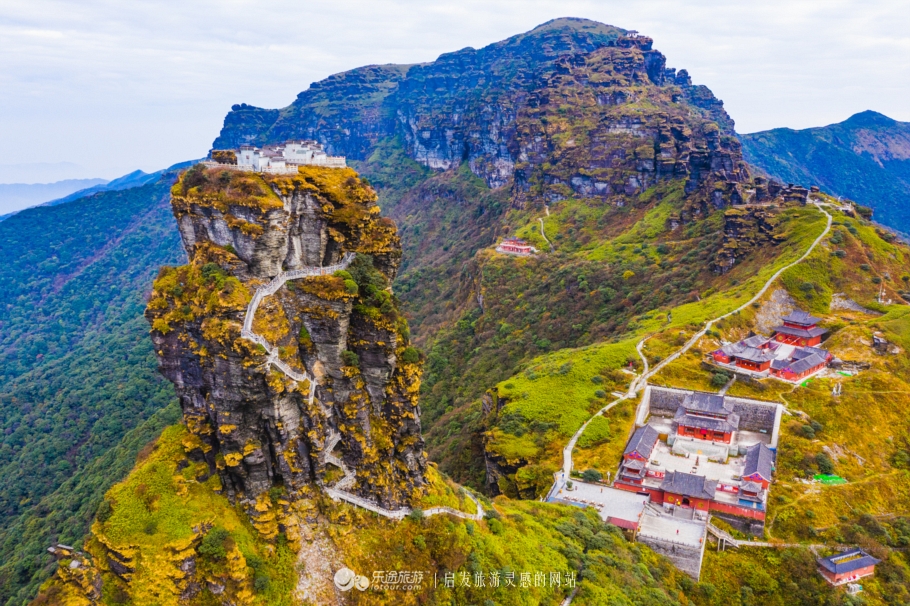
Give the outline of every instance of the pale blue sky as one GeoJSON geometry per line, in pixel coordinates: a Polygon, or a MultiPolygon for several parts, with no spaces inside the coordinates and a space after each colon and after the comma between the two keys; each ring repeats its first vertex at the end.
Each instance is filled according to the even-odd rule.
{"type": "MultiPolygon", "coordinates": [[[[586,17],[651,35],[671,66],[688,69],[696,83],[706,84],[723,100],[742,133],[782,126],[801,128],[838,122],[859,111],[870,109],[910,122],[910,4],[904,0],[739,1],[679,0],[604,0],[594,1],[476,0],[444,1],[388,0],[315,2],[296,0],[195,0],[191,2],[4,0],[0,8],[0,137],[4,152],[0,164],[72,162],[82,167],[66,177],[114,177],[138,168],[150,171],[206,153],[232,103],[244,102],[265,107],[286,107],[310,83],[337,72],[371,63],[411,63],[434,60],[439,54],[468,46],[481,47],[560,16],[586,17]]],[[[17,169],[2,168],[3,182],[16,181],[17,169]]]]}

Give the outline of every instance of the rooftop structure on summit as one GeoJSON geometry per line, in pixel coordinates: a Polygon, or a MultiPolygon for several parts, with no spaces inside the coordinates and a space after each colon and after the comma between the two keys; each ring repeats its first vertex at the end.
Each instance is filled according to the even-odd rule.
{"type": "Polygon", "coordinates": [[[853,548],[845,551],[837,555],[826,558],[817,558],[818,570],[825,580],[835,586],[853,582],[861,578],[873,575],[876,566],[880,561],[870,555],[860,548],[853,548]]]}
{"type": "Polygon", "coordinates": [[[241,145],[238,150],[212,150],[211,155],[212,160],[204,164],[212,166],[228,167],[240,170],[285,174],[295,174],[299,166],[319,166],[331,168],[346,168],[346,159],[342,156],[329,156],[318,142],[311,140],[290,140],[280,144],[265,146],[261,148],[250,145],[241,145]]]}
{"type": "Polygon", "coordinates": [[[535,248],[522,239],[510,238],[506,238],[495,248],[499,252],[516,255],[525,256],[532,255],[539,251],[535,248]]]}

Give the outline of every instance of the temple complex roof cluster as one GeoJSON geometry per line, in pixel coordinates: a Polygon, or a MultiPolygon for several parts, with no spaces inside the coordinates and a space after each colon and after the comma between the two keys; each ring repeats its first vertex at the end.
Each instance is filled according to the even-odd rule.
{"type": "Polygon", "coordinates": [[[735,343],[727,343],[711,354],[716,363],[759,376],[773,376],[780,379],[793,382],[800,381],[826,367],[833,357],[827,350],[817,347],[828,330],[816,326],[821,320],[803,311],[794,311],[783,318],[781,325],[774,328],[774,334],[770,337],[754,335],[735,343]]]}

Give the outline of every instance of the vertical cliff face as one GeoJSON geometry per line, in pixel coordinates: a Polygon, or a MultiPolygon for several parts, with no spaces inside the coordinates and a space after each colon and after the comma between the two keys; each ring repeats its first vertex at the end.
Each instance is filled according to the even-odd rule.
{"type": "Polygon", "coordinates": [[[581,19],[557,19],[522,34],[480,49],[467,48],[440,56],[435,62],[410,66],[369,66],[334,75],[302,92],[294,103],[280,112],[238,105],[226,118],[215,148],[250,142],[261,144],[296,137],[316,138],[332,152],[368,162],[378,142],[392,137],[401,142],[410,158],[437,171],[451,170],[464,163],[492,189],[512,185],[517,198],[536,197],[553,200],[568,196],[603,197],[638,194],[662,179],[687,177],[689,194],[703,188],[714,205],[741,203],[742,193],[736,185],[749,180],[730,116],[708,88],[693,84],[687,71],[668,68],[665,55],[654,49],[652,39],[611,26],[581,19]]]}
{"type": "Polygon", "coordinates": [[[172,205],[190,261],[186,266],[162,269],[146,312],[162,373],[175,384],[196,457],[204,457],[213,472],[218,471],[228,497],[249,504],[274,487],[282,487],[292,499],[310,486],[340,489],[390,508],[405,505],[422,490],[426,468],[417,402],[420,377],[418,352],[409,346],[407,327],[389,287],[399,265],[400,245],[393,223],[379,217],[374,192],[350,169],[302,168],[298,176],[272,176],[197,167],[188,171],[172,190],[172,205]]]}

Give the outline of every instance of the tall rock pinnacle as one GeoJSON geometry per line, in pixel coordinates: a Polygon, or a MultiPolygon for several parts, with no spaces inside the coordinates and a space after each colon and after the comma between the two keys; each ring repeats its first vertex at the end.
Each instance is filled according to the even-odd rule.
{"type": "Polygon", "coordinates": [[[292,499],[310,486],[341,491],[391,509],[406,505],[424,487],[426,466],[417,400],[420,378],[419,353],[409,346],[409,333],[390,288],[402,253],[394,223],[379,216],[375,192],[350,169],[304,167],[294,176],[261,174],[197,166],[188,171],[172,189],[172,204],[189,260],[186,266],[162,269],[146,312],[162,373],[175,385],[195,449],[221,477],[224,491],[231,499],[250,504],[272,487],[283,487],[292,499]]]}

